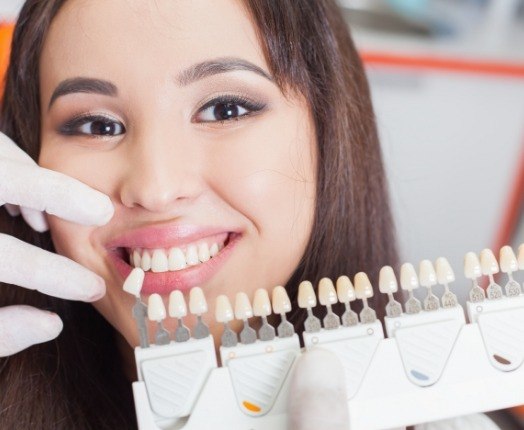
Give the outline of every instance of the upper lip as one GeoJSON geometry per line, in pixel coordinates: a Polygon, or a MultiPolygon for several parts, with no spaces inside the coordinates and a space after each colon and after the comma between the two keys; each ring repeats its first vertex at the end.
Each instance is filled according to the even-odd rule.
{"type": "Polygon", "coordinates": [[[112,249],[119,248],[163,248],[180,247],[207,237],[225,233],[234,233],[235,231],[229,228],[186,224],[185,225],[175,224],[176,225],[148,226],[132,229],[113,238],[106,244],[106,248],[112,249]]]}

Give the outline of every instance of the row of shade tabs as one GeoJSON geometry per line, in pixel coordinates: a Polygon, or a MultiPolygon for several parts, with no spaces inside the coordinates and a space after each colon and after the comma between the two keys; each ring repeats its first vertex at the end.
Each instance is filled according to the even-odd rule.
{"type": "MultiPolygon", "coordinates": [[[[255,291],[252,303],[245,292],[236,293],[234,309],[227,295],[218,295],[215,304],[215,320],[225,326],[221,340],[224,347],[236,346],[239,340],[243,344],[253,343],[258,339],[265,342],[278,337],[289,337],[295,334],[294,326],[285,318],[292,308],[287,292],[281,285],[273,288],[271,301],[267,290],[261,288],[255,291]],[[281,321],[276,330],[266,319],[273,313],[281,316],[281,321]],[[238,335],[229,325],[234,318],[243,322],[243,327],[238,335]],[[259,317],[258,332],[248,322],[251,317],[259,317]]],[[[314,332],[323,329],[336,329],[342,325],[347,327],[376,322],[376,312],[368,305],[368,299],[374,295],[372,284],[365,272],[358,272],[353,281],[347,276],[340,276],[334,284],[330,278],[323,278],[319,281],[317,294],[310,281],[301,281],[298,291],[298,306],[308,312],[304,325],[305,332],[314,332]],[[317,306],[317,297],[321,305],[326,307],[327,312],[322,322],[313,313],[313,308],[317,306]],[[345,305],[345,310],[341,318],[333,312],[332,305],[339,302],[345,305]],[[351,308],[351,301],[362,300],[362,309],[358,315],[351,308]]],[[[524,268],[524,244],[521,244],[517,257],[510,246],[501,247],[499,262],[491,250],[485,248],[480,254],[480,258],[473,252],[466,253],[464,261],[464,276],[472,281],[469,296],[469,301],[495,300],[506,296],[510,297],[522,294],[522,287],[513,277],[513,273],[524,268]],[[495,282],[494,275],[501,271],[508,276],[504,288],[495,282]],[[489,284],[486,290],[479,286],[478,279],[483,276],[488,276],[489,284]]],[[[408,295],[405,305],[405,314],[411,314],[458,306],[457,296],[450,291],[449,284],[456,279],[448,260],[440,256],[434,264],[429,260],[421,261],[417,272],[412,264],[406,263],[400,267],[400,286],[408,295]],[[428,290],[422,303],[412,293],[421,286],[428,290]],[[435,295],[431,288],[439,284],[445,288],[440,298],[435,295]]],[[[398,291],[398,282],[392,266],[383,266],[379,274],[379,291],[389,296],[385,309],[387,317],[396,318],[403,314],[402,306],[392,295],[398,291]]],[[[178,325],[173,336],[175,342],[185,342],[192,336],[182,320],[187,316],[187,308],[184,296],[180,291],[174,289],[169,296],[168,315],[178,320],[178,325]]],[[[189,312],[197,317],[197,324],[193,330],[193,338],[206,337],[210,333],[201,316],[209,311],[202,288],[193,287],[189,295],[189,312]]],[[[170,342],[170,336],[162,322],[166,317],[166,310],[161,295],[150,294],[147,307],[147,318],[158,323],[155,344],[165,344],[170,342]]],[[[124,285],[124,290],[134,295],[140,303],[140,281],[145,277],[140,268],[134,268],[124,285]]]]}

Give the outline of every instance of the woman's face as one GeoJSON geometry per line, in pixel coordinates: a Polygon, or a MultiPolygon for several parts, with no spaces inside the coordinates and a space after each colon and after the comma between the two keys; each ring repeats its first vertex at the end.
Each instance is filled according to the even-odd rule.
{"type": "MultiPolygon", "coordinates": [[[[220,294],[227,294],[233,302],[237,292],[246,291],[251,299],[255,290],[285,283],[299,263],[310,235],[314,208],[316,159],[315,135],[305,99],[292,93],[286,98],[273,81],[249,16],[239,0],[195,1],[151,0],[68,0],[55,18],[45,42],[40,62],[41,110],[41,165],[73,177],[110,196],[116,210],[113,219],[104,227],[84,227],[49,216],[49,221],[56,250],[104,277],[108,294],[94,305],[131,345],[139,344],[131,309],[135,298],[122,291],[122,284],[134,264],[141,264],[146,272],[142,299],[155,292],[162,294],[166,307],[170,290],[181,289],[187,297],[191,287],[202,286],[210,311],[204,316],[214,332],[214,299],[220,294]]],[[[173,329],[175,321],[165,321],[167,327],[173,329]]]]}

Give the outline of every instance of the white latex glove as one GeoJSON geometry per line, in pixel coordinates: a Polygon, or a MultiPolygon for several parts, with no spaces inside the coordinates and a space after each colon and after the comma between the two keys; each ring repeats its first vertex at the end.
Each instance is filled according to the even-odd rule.
{"type": "Polygon", "coordinates": [[[289,418],[288,428],[292,430],[317,430],[321,429],[338,430],[349,430],[349,417],[347,405],[347,396],[344,371],[342,364],[336,355],[319,347],[305,353],[298,359],[291,382],[288,404],[289,418]]]}
{"type": "MultiPolygon", "coordinates": [[[[40,232],[49,229],[43,212],[61,217],[66,220],[87,225],[103,225],[113,217],[114,210],[109,197],[68,176],[40,167],[8,137],[0,132],[0,206],[6,204],[6,208],[11,215],[21,214],[31,227],[40,232]]],[[[80,265],[64,257],[48,252],[0,232],[0,282],[18,285],[60,298],[85,301],[95,301],[105,295],[105,284],[103,279],[80,265]]],[[[11,355],[34,344],[41,343],[55,338],[62,331],[62,322],[56,314],[26,306],[9,306],[0,309],[0,356],[11,355]]]]}

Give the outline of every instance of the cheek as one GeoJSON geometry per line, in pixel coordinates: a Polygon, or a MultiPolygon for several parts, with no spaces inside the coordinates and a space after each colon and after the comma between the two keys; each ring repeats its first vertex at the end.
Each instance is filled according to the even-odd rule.
{"type": "Polygon", "coordinates": [[[53,216],[47,216],[47,217],[54,246],[57,252],[85,266],[96,270],[100,264],[93,251],[94,244],[91,243],[90,238],[94,228],[82,226],[68,222],[53,216]]]}
{"type": "Polygon", "coordinates": [[[213,177],[216,192],[233,207],[249,219],[264,241],[257,244],[263,252],[273,251],[275,246],[284,248],[290,255],[291,260],[296,262],[301,256],[311,232],[315,201],[316,185],[316,160],[314,132],[308,117],[302,110],[290,109],[287,113],[279,115],[248,131],[227,144],[227,156],[220,158],[220,162],[215,164],[213,177]]]}

